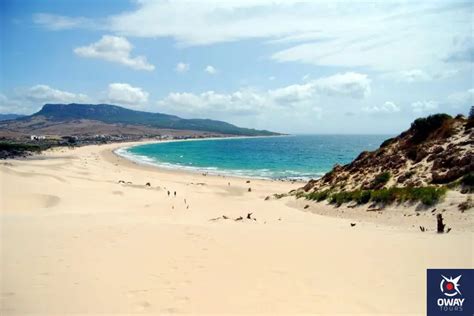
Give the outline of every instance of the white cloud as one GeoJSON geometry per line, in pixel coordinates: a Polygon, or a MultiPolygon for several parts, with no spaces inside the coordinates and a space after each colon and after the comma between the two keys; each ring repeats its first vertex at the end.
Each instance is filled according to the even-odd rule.
{"type": "Polygon", "coordinates": [[[320,93],[332,96],[347,96],[357,98],[361,98],[369,96],[371,92],[371,81],[366,74],[357,73],[353,72],[346,72],[348,73],[338,74],[331,76],[318,79],[311,82],[320,93]]]}
{"type": "Polygon", "coordinates": [[[24,95],[25,98],[29,100],[34,102],[45,103],[70,103],[75,102],[79,103],[88,101],[88,97],[84,94],[78,94],[56,89],[52,88],[47,85],[36,85],[28,89],[24,95]]]}
{"type": "Polygon", "coordinates": [[[303,84],[295,84],[269,91],[269,93],[275,101],[283,103],[294,103],[312,99],[318,95],[358,98],[363,98],[369,95],[371,91],[371,82],[367,75],[353,72],[347,72],[349,73],[338,74],[313,80],[303,84]]]}
{"type": "Polygon", "coordinates": [[[104,35],[100,40],[87,46],[78,47],[73,50],[79,56],[89,58],[95,58],[102,59],[107,61],[119,63],[137,70],[153,71],[155,67],[151,64],[148,63],[146,57],[142,56],[131,57],[130,54],[134,46],[124,37],[107,35],[104,35]]]}
{"type": "Polygon", "coordinates": [[[389,79],[394,80],[398,82],[407,83],[426,82],[434,80],[445,79],[452,77],[459,73],[459,69],[446,69],[435,72],[428,72],[424,70],[418,69],[412,69],[410,70],[406,70],[395,72],[387,73],[380,76],[384,79],[389,79]]]}
{"type": "Polygon", "coordinates": [[[269,105],[265,97],[255,91],[249,90],[241,90],[227,94],[222,94],[211,91],[204,92],[199,94],[187,93],[171,93],[157,104],[174,112],[198,115],[203,115],[217,113],[221,113],[239,115],[252,115],[258,113],[269,105]]]}
{"type": "Polygon", "coordinates": [[[418,113],[423,113],[432,112],[438,108],[438,102],[431,100],[427,101],[420,101],[414,102],[411,104],[413,112],[418,113]]]}
{"type": "Polygon", "coordinates": [[[429,74],[422,70],[418,69],[411,69],[413,70],[409,70],[401,71],[397,73],[393,74],[394,77],[397,81],[402,82],[406,82],[410,83],[415,82],[429,81],[433,79],[432,78],[429,74]]]}
{"type": "Polygon", "coordinates": [[[116,103],[120,105],[127,105],[134,108],[140,108],[144,106],[148,101],[149,93],[138,87],[134,87],[126,83],[112,83],[108,85],[107,97],[107,101],[112,103],[116,103]]]}
{"type": "MultiPolygon", "coordinates": [[[[472,7],[469,2],[445,1],[374,1],[370,2],[328,1],[238,0],[220,1],[216,0],[198,1],[181,0],[167,1],[137,0],[133,9],[110,16],[98,22],[98,28],[126,36],[155,38],[160,37],[172,37],[182,46],[202,45],[252,39],[262,39],[279,50],[282,42],[289,47],[276,52],[271,57],[279,62],[294,61],[326,66],[368,67],[389,72],[407,69],[439,69],[449,67],[444,61],[466,62],[466,57],[472,56],[472,49],[461,47],[455,52],[451,48],[454,39],[467,37],[472,43],[472,7]]],[[[36,22],[51,28],[54,24],[79,25],[69,22],[40,21],[36,22]]]]}
{"type": "Polygon", "coordinates": [[[400,112],[400,108],[398,105],[391,101],[387,101],[381,105],[378,106],[376,105],[363,108],[363,110],[369,113],[380,114],[386,114],[400,112]]]}
{"type": "Polygon", "coordinates": [[[461,39],[457,38],[453,38],[453,48],[449,52],[445,59],[447,62],[474,63],[474,46],[472,34],[471,36],[467,36],[461,39]]]}
{"type": "Polygon", "coordinates": [[[218,93],[214,91],[209,91],[198,94],[184,92],[180,93],[176,92],[171,93],[166,97],[158,102],[159,106],[175,113],[201,115],[220,113],[242,115],[254,115],[260,113],[265,110],[288,109],[294,107],[301,109],[310,110],[320,113],[320,108],[318,104],[318,98],[321,96],[336,97],[349,97],[357,99],[367,96],[370,92],[370,81],[365,74],[351,73],[345,73],[322,78],[303,84],[296,84],[265,91],[260,91],[249,89],[243,89],[230,93],[218,93]]]}
{"type": "Polygon", "coordinates": [[[26,89],[18,89],[10,98],[3,94],[0,94],[0,113],[30,114],[39,109],[43,105],[47,103],[84,103],[92,101],[87,95],[80,93],[74,93],[53,88],[47,85],[39,84],[26,89]]]}
{"type": "Polygon", "coordinates": [[[31,106],[25,106],[25,102],[21,102],[20,100],[11,99],[9,98],[5,95],[0,93],[0,113],[5,114],[30,114],[32,111],[30,107],[31,106]]]}
{"type": "Polygon", "coordinates": [[[277,78],[275,76],[271,76],[267,78],[269,79],[267,80],[273,81],[277,78]]]}
{"type": "Polygon", "coordinates": [[[448,104],[456,108],[461,107],[468,107],[474,105],[474,88],[471,88],[466,91],[458,92],[453,93],[448,96],[448,104]]]}
{"type": "Polygon", "coordinates": [[[214,67],[210,65],[209,65],[205,67],[204,71],[209,74],[212,75],[216,74],[217,73],[217,69],[214,67]]]}
{"type": "Polygon", "coordinates": [[[43,13],[33,14],[33,22],[37,24],[41,25],[48,29],[53,30],[62,30],[78,28],[91,28],[97,25],[90,19],[83,17],[71,17],[52,14],[43,13]]]}
{"type": "Polygon", "coordinates": [[[190,64],[185,63],[181,62],[180,62],[176,65],[175,70],[175,71],[179,73],[183,73],[189,71],[190,67],[190,64]]]}

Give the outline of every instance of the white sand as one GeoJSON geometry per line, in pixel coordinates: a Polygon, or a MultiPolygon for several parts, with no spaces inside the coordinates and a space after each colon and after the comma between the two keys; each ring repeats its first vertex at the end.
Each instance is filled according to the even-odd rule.
{"type": "Polygon", "coordinates": [[[408,225],[394,226],[379,225],[373,221],[359,221],[354,228],[349,225],[353,220],[323,216],[301,211],[302,207],[288,199],[264,201],[267,195],[290,191],[299,185],[275,181],[251,180],[250,185],[243,179],[168,171],[136,165],[112,154],[111,150],[119,145],[87,146],[73,150],[55,150],[42,156],[46,159],[10,160],[0,164],[1,223],[1,315],[30,314],[58,315],[73,314],[191,313],[200,314],[335,314],[339,313],[388,314],[425,314],[425,277],[427,268],[473,268],[473,232],[464,229],[440,236],[432,232],[422,233],[408,225]],[[233,221],[235,217],[244,216],[253,211],[254,220],[233,221]],[[167,190],[177,193],[177,197],[167,197],[167,190]],[[209,220],[224,215],[232,219],[209,220]],[[120,179],[133,184],[117,184],[120,179]]]}

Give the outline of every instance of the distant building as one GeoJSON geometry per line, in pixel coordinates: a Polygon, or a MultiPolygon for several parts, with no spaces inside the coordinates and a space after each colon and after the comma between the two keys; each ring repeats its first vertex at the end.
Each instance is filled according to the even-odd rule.
{"type": "Polygon", "coordinates": [[[31,135],[30,138],[32,140],[42,140],[46,139],[46,136],[42,135],[31,135]]]}

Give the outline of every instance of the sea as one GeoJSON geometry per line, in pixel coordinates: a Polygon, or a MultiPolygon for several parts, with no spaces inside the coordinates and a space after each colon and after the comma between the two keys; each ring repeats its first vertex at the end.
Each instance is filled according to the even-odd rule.
{"type": "Polygon", "coordinates": [[[336,164],[345,164],[350,162],[363,151],[377,149],[384,140],[391,137],[391,135],[290,135],[288,136],[234,138],[187,140],[153,143],[117,149],[116,153],[135,162],[171,169],[180,169],[194,172],[255,178],[270,179],[305,180],[319,178],[327,172],[336,164]]]}

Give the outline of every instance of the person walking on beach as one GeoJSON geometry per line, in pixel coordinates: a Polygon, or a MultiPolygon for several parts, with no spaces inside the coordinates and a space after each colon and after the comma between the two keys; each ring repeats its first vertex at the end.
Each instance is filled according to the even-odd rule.
{"type": "Polygon", "coordinates": [[[168,196],[170,196],[170,191],[166,192],[168,193],[168,196]]]}

